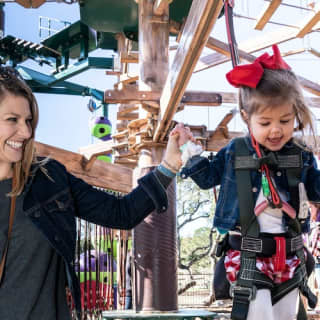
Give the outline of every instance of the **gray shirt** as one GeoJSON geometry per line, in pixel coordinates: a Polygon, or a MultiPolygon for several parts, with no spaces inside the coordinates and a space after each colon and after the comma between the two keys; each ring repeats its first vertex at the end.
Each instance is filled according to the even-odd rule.
{"type": "MultiPolygon", "coordinates": [[[[71,318],[66,299],[66,292],[65,287],[66,283],[64,265],[61,257],[56,253],[40,230],[38,230],[24,213],[22,209],[23,197],[19,196],[16,202],[16,207],[13,227],[11,235],[3,280],[0,286],[0,319],[7,320],[12,320],[16,319],[23,320],[70,320],[71,318]]],[[[10,203],[10,198],[5,195],[11,191],[11,179],[0,181],[0,259],[2,258],[5,242],[7,238],[10,203]]]]}

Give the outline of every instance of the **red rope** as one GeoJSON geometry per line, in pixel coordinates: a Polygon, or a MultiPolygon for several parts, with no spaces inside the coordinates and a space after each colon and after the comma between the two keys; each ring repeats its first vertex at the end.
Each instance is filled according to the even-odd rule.
{"type": "MultiPolygon", "coordinates": [[[[282,207],[282,202],[276,189],[271,179],[270,172],[268,167],[265,163],[261,166],[261,170],[265,175],[267,179],[270,191],[271,199],[268,199],[269,201],[271,200],[272,203],[275,207],[280,208],[282,207]]],[[[251,141],[253,146],[257,154],[258,158],[262,158],[262,155],[259,144],[254,137],[250,131],[251,141]]]]}

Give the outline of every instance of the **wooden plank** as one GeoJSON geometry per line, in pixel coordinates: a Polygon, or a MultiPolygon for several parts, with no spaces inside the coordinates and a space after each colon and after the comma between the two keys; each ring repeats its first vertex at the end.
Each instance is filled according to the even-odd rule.
{"type": "Polygon", "coordinates": [[[212,140],[216,137],[218,136],[221,137],[221,133],[224,139],[228,139],[229,137],[229,133],[227,125],[233,118],[237,112],[237,109],[235,108],[225,115],[224,117],[217,126],[215,130],[212,134],[209,139],[212,140]]]}
{"type": "MultiPolygon", "coordinates": [[[[152,101],[159,103],[161,96],[161,92],[149,91],[140,91],[125,88],[121,90],[109,90],[105,91],[104,98],[104,102],[113,104],[118,103],[127,104],[140,103],[144,102],[146,103],[150,102],[152,105],[152,101]]],[[[186,91],[183,95],[181,99],[181,104],[188,105],[217,105],[221,104],[222,100],[221,96],[219,92],[193,91],[186,91]]]]}
{"type": "Polygon", "coordinates": [[[40,7],[44,2],[45,4],[46,0],[32,0],[32,8],[35,8],[33,9],[40,7]]]}
{"type": "Polygon", "coordinates": [[[173,0],[155,0],[153,8],[153,13],[160,16],[164,13],[167,7],[173,0]]]}
{"type": "Polygon", "coordinates": [[[25,8],[31,8],[32,6],[32,2],[29,0],[15,0],[15,2],[16,2],[25,8]]]}
{"type": "Polygon", "coordinates": [[[204,46],[208,39],[214,25],[223,5],[223,0],[194,0],[191,7],[183,30],[181,39],[162,93],[160,100],[160,122],[157,127],[154,136],[154,141],[161,141],[165,136],[171,121],[179,105],[187,85],[204,46]]]}
{"type": "Polygon", "coordinates": [[[176,21],[172,20],[170,20],[169,23],[169,30],[171,34],[179,34],[182,24],[176,21]]]}
{"type": "Polygon", "coordinates": [[[296,37],[302,38],[303,37],[310,32],[311,32],[312,28],[320,21],[320,4],[317,4],[314,9],[314,12],[310,13],[299,25],[299,30],[296,34],[296,37]]]}
{"type": "Polygon", "coordinates": [[[36,151],[38,155],[52,158],[62,163],[70,173],[82,179],[92,185],[103,188],[118,191],[126,194],[132,190],[132,170],[118,165],[106,163],[106,162],[98,160],[94,162],[90,171],[85,171],[82,166],[87,163],[87,160],[80,154],[72,152],[38,142],[35,143],[36,151]]]}
{"type": "Polygon", "coordinates": [[[206,143],[205,150],[208,151],[216,152],[218,151],[229,143],[232,139],[237,137],[244,136],[244,133],[242,132],[228,132],[229,138],[225,138],[223,134],[224,133],[217,134],[213,137],[208,139],[206,143]]]}
{"type": "Polygon", "coordinates": [[[272,0],[271,2],[267,3],[266,4],[264,8],[260,14],[257,19],[257,22],[254,28],[258,30],[262,30],[268,22],[274,13],[280,5],[282,1],[283,0],[272,0]]]}
{"type": "Polygon", "coordinates": [[[126,53],[121,53],[120,58],[120,62],[123,63],[139,63],[139,57],[137,52],[132,52],[128,54],[126,53]]]}
{"type": "Polygon", "coordinates": [[[307,91],[315,95],[320,96],[320,85],[305,78],[301,76],[297,75],[296,75],[300,83],[306,91],[307,91]]]}
{"type": "MultiPolygon", "coordinates": [[[[15,2],[16,2],[25,8],[37,8],[41,6],[42,4],[46,2],[46,0],[15,0],[15,2]]],[[[2,0],[1,2],[3,2],[2,0]]]]}
{"type": "Polygon", "coordinates": [[[146,91],[139,91],[135,89],[131,89],[125,88],[121,90],[109,90],[105,91],[104,96],[104,102],[113,104],[116,103],[122,103],[127,104],[138,103],[146,100],[155,101],[159,100],[160,96],[160,92],[146,91]]]}
{"type": "MultiPolygon", "coordinates": [[[[238,94],[235,92],[219,92],[222,98],[222,104],[238,104],[238,94]]],[[[320,108],[320,98],[318,97],[312,97],[304,96],[305,103],[310,107],[320,108]]]]}
{"type": "Polygon", "coordinates": [[[313,48],[311,48],[307,50],[309,51],[309,52],[315,56],[319,58],[320,58],[320,52],[317,50],[313,48]]]}
{"type": "Polygon", "coordinates": [[[318,97],[304,97],[305,101],[305,102],[309,107],[320,108],[320,98],[318,97]]]}
{"type": "MultiPolygon", "coordinates": [[[[273,31],[266,33],[259,37],[247,40],[243,42],[238,45],[239,49],[245,52],[249,53],[253,53],[257,51],[262,50],[276,44],[282,43],[296,38],[297,29],[288,29],[287,27],[283,27],[273,31]]],[[[229,61],[231,59],[221,54],[217,53],[213,53],[200,58],[199,62],[194,71],[194,72],[198,72],[215,66],[229,61]]],[[[317,24],[310,32],[317,31],[319,27],[317,24]]]]}
{"type": "Polygon", "coordinates": [[[300,54],[305,52],[308,51],[304,48],[301,48],[297,49],[291,50],[284,52],[282,52],[281,55],[283,57],[291,56],[296,54],[300,54]]]}
{"type": "Polygon", "coordinates": [[[92,155],[98,153],[102,153],[102,152],[106,154],[112,152],[112,148],[114,144],[112,140],[108,140],[110,141],[106,141],[100,142],[79,148],[79,153],[84,156],[88,159],[90,159],[92,155]]]}
{"type": "Polygon", "coordinates": [[[129,113],[133,111],[137,111],[139,108],[140,104],[120,104],[120,106],[118,108],[118,113],[119,115],[123,115],[129,113]]]}
{"type": "MultiPolygon", "coordinates": [[[[218,52],[217,57],[221,54],[224,56],[230,57],[229,45],[217,39],[210,37],[207,42],[206,46],[209,48],[218,52]]],[[[240,59],[242,59],[248,61],[252,60],[252,56],[245,51],[244,50],[238,49],[238,51],[240,59]]],[[[225,62],[225,59],[222,60],[225,62]]]]}
{"type": "MultiPolygon", "coordinates": [[[[300,83],[305,90],[309,92],[318,96],[320,96],[320,85],[305,78],[301,76],[297,75],[296,75],[300,83]]],[[[253,62],[256,58],[255,56],[245,52],[243,50],[239,50],[239,56],[240,58],[249,62],[253,62]]],[[[219,46],[221,50],[225,50],[227,44],[220,41],[215,41],[215,46],[219,46]]]]}
{"type": "Polygon", "coordinates": [[[131,113],[117,113],[117,120],[135,120],[139,118],[139,113],[135,112],[135,113],[133,112],[131,113]]]}

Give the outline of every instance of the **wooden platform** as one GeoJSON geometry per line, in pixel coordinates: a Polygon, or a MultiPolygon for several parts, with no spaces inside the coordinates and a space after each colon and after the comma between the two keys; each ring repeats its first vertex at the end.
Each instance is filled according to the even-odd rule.
{"type": "Polygon", "coordinates": [[[184,319],[194,319],[198,318],[203,319],[221,319],[218,314],[214,312],[210,312],[202,309],[182,309],[175,312],[135,312],[134,310],[114,311],[106,311],[102,313],[102,318],[105,319],[146,319],[150,320],[167,319],[177,320],[184,319]]]}

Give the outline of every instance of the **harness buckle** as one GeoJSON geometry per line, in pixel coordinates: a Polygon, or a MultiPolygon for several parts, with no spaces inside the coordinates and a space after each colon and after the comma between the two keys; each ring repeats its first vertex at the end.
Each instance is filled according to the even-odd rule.
{"type": "Polygon", "coordinates": [[[299,235],[290,239],[290,251],[292,252],[296,252],[298,250],[302,249],[304,245],[303,243],[303,239],[302,239],[301,235],[299,235]]]}
{"type": "Polygon", "coordinates": [[[257,290],[256,286],[254,285],[251,287],[246,287],[237,285],[232,283],[230,286],[229,294],[233,298],[235,298],[236,295],[236,299],[243,301],[248,301],[248,302],[255,299],[257,290]]]}
{"type": "Polygon", "coordinates": [[[242,237],[241,242],[241,250],[258,253],[262,253],[263,245],[262,239],[256,238],[246,237],[242,237]]]}

